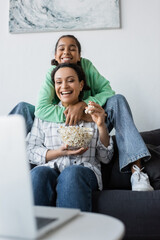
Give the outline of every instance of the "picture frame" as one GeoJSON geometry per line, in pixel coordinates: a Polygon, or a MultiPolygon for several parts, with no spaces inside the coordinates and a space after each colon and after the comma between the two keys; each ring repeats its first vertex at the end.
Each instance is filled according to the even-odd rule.
{"type": "Polygon", "coordinates": [[[9,19],[9,33],[25,33],[34,32],[57,31],[67,31],[88,30],[107,29],[120,28],[120,5],[119,0],[56,0],[10,0],[9,19]]]}

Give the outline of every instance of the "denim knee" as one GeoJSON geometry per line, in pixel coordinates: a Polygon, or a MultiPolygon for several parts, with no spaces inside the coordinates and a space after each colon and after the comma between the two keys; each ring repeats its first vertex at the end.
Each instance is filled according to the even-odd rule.
{"type": "Polygon", "coordinates": [[[70,186],[77,185],[75,184],[79,185],[80,181],[86,177],[88,177],[87,173],[85,173],[87,172],[85,171],[89,169],[79,165],[73,165],[71,166],[70,166],[63,170],[63,171],[60,175],[58,181],[60,183],[66,184],[68,187],[70,186]]]}
{"type": "Polygon", "coordinates": [[[9,114],[18,114],[23,116],[25,120],[26,125],[26,129],[27,133],[31,131],[31,128],[33,124],[34,118],[35,107],[32,105],[26,102],[21,102],[17,104],[12,110],[9,114]]]}
{"type": "Polygon", "coordinates": [[[21,102],[19,102],[15,107],[19,109],[23,109],[27,107],[28,103],[23,101],[21,102]]]}
{"type": "Polygon", "coordinates": [[[51,169],[48,168],[50,167],[39,166],[34,168],[31,171],[31,176],[33,188],[38,188],[36,187],[41,185],[41,187],[46,185],[48,181],[49,177],[51,174],[51,169]]]}
{"type": "Polygon", "coordinates": [[[58,207],[77,208],[81,209],[83,211],[91,211],[92,209],[92,191],[98,189],[98,186],[96,177],[93,171],[90,169],[83,166],[72,165],[63,170],[57,180],[57,200],[56,204],[58,207]]]}
{"type": "Polygon", "coordinates": [[[34,175],[38,178],[43,178],[43,179],[50,175],[50,174],[52,170],[50,167],[42,166],[36,166],[38,167],[34,167],[31,171],[32,176],[34,176],[34,175]]]}
{"type": "Polygon", "coordinates": [[[28,105],[30,105],[26,102],[19,102],[11,111],[9,114],[21,114],[24,110],[24,109],[28,108],[28,105]]]}
{"type": "Polygon", "coordinates": [[[127,104],[128,105],[126,98],[122,95],[121,94],[117,94],[111,97],[107,100],[107,105],[106,103],[107,106],[111,104],[116,104],[114,103],[122,105],[125,104],[126,105],[127,104]]]}

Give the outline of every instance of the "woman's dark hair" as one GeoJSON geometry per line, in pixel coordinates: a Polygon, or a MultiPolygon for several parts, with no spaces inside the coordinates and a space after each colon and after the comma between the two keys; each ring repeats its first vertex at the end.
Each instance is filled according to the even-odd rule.
{"type": "MultiPolygon", "coordinates": [[[[55,47],[55,52],[56,54],[58,44],[61,39],[66,37],[74,39],[78,48],[78,51],[80,55],[81,53],[81,45],[77,38],[73,35],[62,35],[57,41],[55,47]]],[[[60,64],[54,59],[51,60],[51,65],[56,65],[57,66],[60,64]]],[[[80,65],[80,62],[76,63],[79,65],[80,65]]]]}
{"type": "Polygon", "coordinates": [[[66,67],[72,68],[76,73],[78,77],[80,83],[83,79],[84,82],[84,85],[82,91],[80,92],[79,99],[81,101],[83,97],[84,91],[90,90],[90,88],[87,84],[86,82],[86,78],[83,70],[82,67],[76,64],[68,63],[63,63],[61,64],[60,64],[54,68],[51,74],[51,78],[54,86],[55,84],[55,79],[54,81],[55,73],[56,73],[58,69],[66,67]]]}

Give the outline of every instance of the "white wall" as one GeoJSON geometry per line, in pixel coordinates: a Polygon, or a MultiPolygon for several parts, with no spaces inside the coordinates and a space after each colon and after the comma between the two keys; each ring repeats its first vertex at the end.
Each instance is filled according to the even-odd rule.
{"type": "Polygon", "coordinates": [[[160,112],[159,108],[160,102],[160,13],[159,15],[160,4],[160,0],[121,0],[121,28],[112,30],[85,31],[67,32],[31,33],[25,34],[10,34],[8,30],[9,1],[0,0],[0,115],[6,114],[20,101],[26,101],[35,104],[40,86],[50,65],[50,61],[53,57],[55,43],[60,36],[67,33],[73,34],[80,40],[82,47],[82,56],[90,59],[101,73],[109,80],[113,89],[118,93],[125,95],[131,107],[135,122],[140,131],[160,128],[160,112]]]}

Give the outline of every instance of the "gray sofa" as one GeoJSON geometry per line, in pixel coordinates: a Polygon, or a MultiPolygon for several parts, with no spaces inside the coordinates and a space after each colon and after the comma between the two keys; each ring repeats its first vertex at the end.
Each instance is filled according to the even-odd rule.
{"type": "Polygon", "coordinates": [[[110,215],[119,219],[124,223],[126,228],[126,232],[124,240],[160,240],[160,128],[152,131],[142,132],[141,135],[150,151],[152,156],[149,162],[144,164],[145,170],[148,174],[150,179],[151,185],[154,187],[155,191],[151,192],[141,192],[131,191],[130,178],[130,173],[119,173],[118,153],[115,139],[114,137],[115,145],[115,152],[113,160],[110,164],[106,165],[102,164],[102,169],[103,183],[104,187],[102,191],[98,191],[93,193],[93,212],[110,215]]]}
{"type": "MultiPolygon", "coordinates": [[[[118,152],[116,144],[115,138],[113,137],[115,145],[115,151],[114,156],[112,162],[106,165],[102,163],[103,190],[99,191],[93,192],[92,205],[93,203],[93,212],[110,215],[119,219],[124,223],[126,228],[126,232],[123,240],[160,240],[160,129],[151,131],[143,132],[141,134],[150,151],[152,156],[149,162],[144,165],[146,171],[149,176],[151,184],[154,187],[155,191],[149,192],[141,192],[131,191],[130,178],[130,173],[120,173],[119,171],[118,152]]],[[[35,165],[31,165],[32,169],[35,165]]]]}

